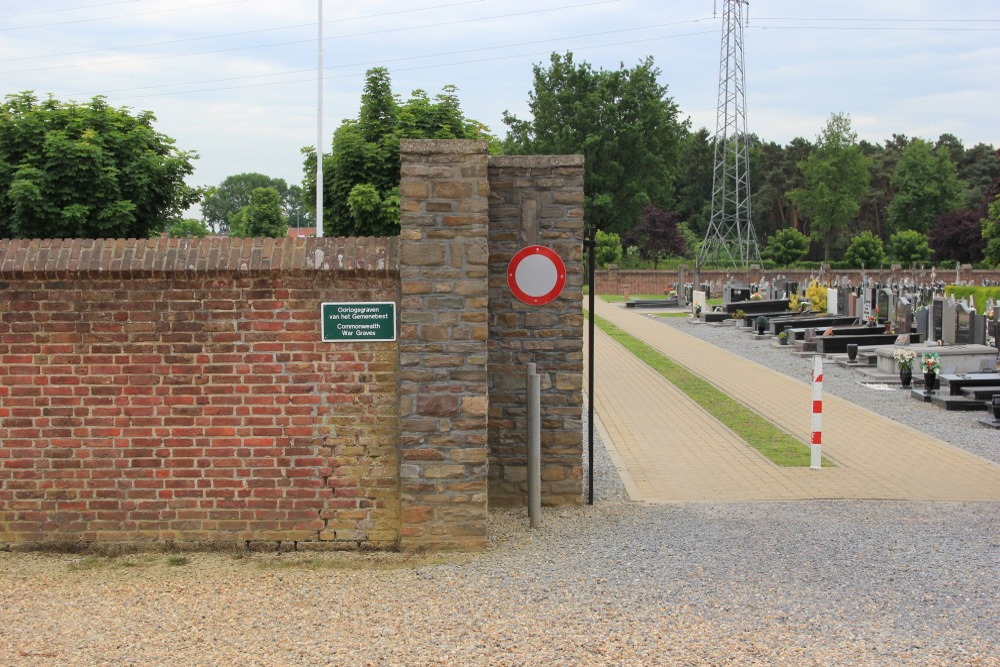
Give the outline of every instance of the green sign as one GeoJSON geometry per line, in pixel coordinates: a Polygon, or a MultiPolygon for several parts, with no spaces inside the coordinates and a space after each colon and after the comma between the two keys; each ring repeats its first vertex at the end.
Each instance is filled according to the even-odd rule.
{"type": "Polygon", "coordinates": [[[322,329],[323,342],[340,341],[356,342],[373,341],[379,342],[396,340],[396,304],[392,302],[376,302],[330,303],[321,303],[322,329]]]}

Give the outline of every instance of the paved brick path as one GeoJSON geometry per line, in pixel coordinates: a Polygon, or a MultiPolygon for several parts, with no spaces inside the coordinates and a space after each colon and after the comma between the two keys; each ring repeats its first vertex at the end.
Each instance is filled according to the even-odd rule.
{"type": "MultiPolygon", "coordinates": [[[[652,502],[817,499],[899,499],[953,501],[1000,501],[1000,467],[916,430],[832,396],[824,395],[823,454],[838,466],[816,471],[805,468],[778,468],[598,329],[596,344],[597,374],[595,407],[631,497],[652,502]]],[[[637,337],[807,443],[810,437],[811,386],[806,381],[801,382],[654,321],[639,313],[597,299],[596,313],[637,337]]]]}

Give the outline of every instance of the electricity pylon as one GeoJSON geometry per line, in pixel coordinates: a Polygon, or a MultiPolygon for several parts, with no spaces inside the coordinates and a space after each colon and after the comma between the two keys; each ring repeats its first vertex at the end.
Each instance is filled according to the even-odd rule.
{"type": "Polygon", "coordinates": [[[718,102],[714,152],[713,190],[711,220],[698,259],[699,268],[707,263],[730,265],[737,268],[747,269],[751,263],[761,263],[760,253],[751,218],[751,197],[749,179],[749,136],[746,125],[745,70],[743,47],[743,36],[748,0],[724,0],[723,20],[718,91],[718,102]]]}

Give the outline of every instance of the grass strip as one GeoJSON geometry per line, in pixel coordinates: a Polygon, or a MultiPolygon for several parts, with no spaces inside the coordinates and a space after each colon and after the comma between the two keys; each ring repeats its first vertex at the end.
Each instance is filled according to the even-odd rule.
{"type": "MultiPolygon", "coordinates": [[[[775,464],[784,467],[808,467],[810,463],[810,447],[704,380],[668,358],[653,348],[599,316],[594,316],[596,325],[640,360],[673,384],[701,407],[775,464]]],[[[833,465],[824,457],[823,466],[833,465]]]]}

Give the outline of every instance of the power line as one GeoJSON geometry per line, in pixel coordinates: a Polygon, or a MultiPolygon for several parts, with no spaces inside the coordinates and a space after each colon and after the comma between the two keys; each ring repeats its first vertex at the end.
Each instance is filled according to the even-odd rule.
{"type": "Polygon", "coordinates": [[[227,1],[176,8],[172,8],[101,17],[93,17],[25,26],[15,26],[0,28],[0,31],[5,31],[74,24],[88,22],[92,22],[120,18],[125,18],[182,11],[249,2],[255,1],[253,0],[225,0],[227,1]]]}
{"type": "MultiPolygon", "coordinates": [[[[124,50],[136,48],[145,48],[197,41],[214,40],[247,35],[301,28],[315,28],[316,22],[294,24],[228,33],[220,33],[200,36],[134,44],[104,47],[84,50],[32,56],[22,56],[0,59],[0,62],[23,60],[53,58],[109,51],[124,50]]],[[[375,14],[324,21],[324,25],[328,24],[349,22],[431,10],[447,8],[493,1],[491,0],[464,0],[459,2],[412,9],[400,10],[375,14]]],[[[127,2],[133,2],[139,0],[123,0],[127,2]]]]}
{"type": "MultiPolygon", "coordinates": [[[[155,55],[89,64],[85,63],[73,63],[26,69],[4,70],[1,74],[17,74],[69,68],[92,67],[185,57],[254,49],[293,45],[314,41],[311,39],[301,39],[282,42],[215,49],[192,52],[155,55]]],[[[469,23],[573,9],[597,5],[617,3],[622,0],[594,0],[594,1],[558,7],[530,10],[513,13],[427,24],[332,36],[327,39],[335,40],[448,26],[469,23]]]]}
{"type": "MultiPolygon", "coordinates": [[[[537,40],[496,45],[466,49],[386,59],[381,59],[376,63],[371,61],[342,64],[324,68],[328,70],[346,69],[357,67],[369,67],[373,65],[468,54],[472,53],[527,46],[571,39],[582,39],[636,31],[653,29],[701,22],[712,18],[707,17],[659,24],[641,26],[537,40]]],[[[105,89],[101,94],[117,93],[195,85],[271,77],[299,75],[312,71],[303,69],[263,74],[247,75],[235,77],[223,77],[211,79],[117,89],[105,89]]],[[[705,34],[705,31],[666,37],[667,39],[677,37],[705,34]]],[[[291,82],[266,82],[258,85],[282,84],[291,82]]],[[[656,37],[649,40],[634,40],[630,43],[647,41],[664,38],[656,37]]],[[[621,45],[620,41],[612,45],[621,45]]]]}
{"type": "MultiPolygon", "coordinates": [[[[279,85],[287,85],[314,81],[311,77],[286,81],[257,83],[182,91],[155,93],[127,96],[120,96],[116,99],[135,99],[213,92],[279,85]]],[[[548,55],[552,51],[523,53],[461,61],[454,61],[409,67],[395,68],[394,73],[469,65],[528,57],[532,57],[548,55]]],[[[574,52],[583,51],[590,49],[607,48],[639,43],[711,34],[716,35],[717,31],[713,29],[664,37],[660,36],[643,39],[622,41],[577,47],[572,48],[574,52]]],[[[363,73],[324,76],[324,80],[333,80],[353,78],[363,76],[363,73]]]]}
{"type": "Polygon", "coordinates": [[[26,12],[15,14],[2,15],[0,18],[15,18],[19,17],[79,10],[80,9],[88,9],[107,6],[139,2],[141,0],[117,0],[115,1],[88,5],[84,5],[72,7],[56,8],[26,12]]]}

